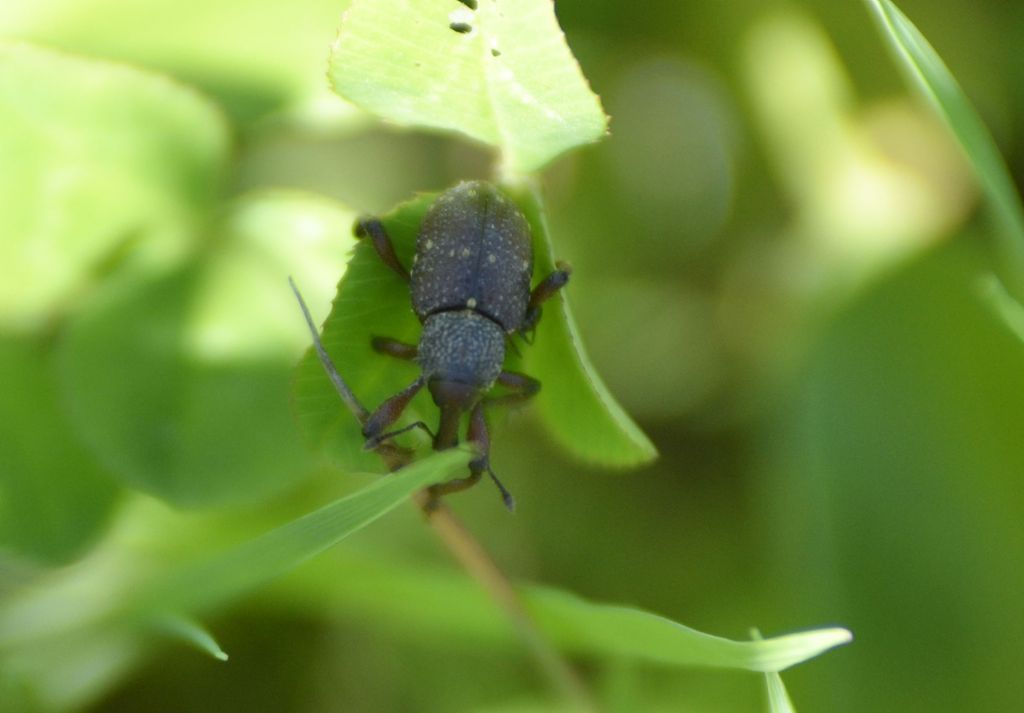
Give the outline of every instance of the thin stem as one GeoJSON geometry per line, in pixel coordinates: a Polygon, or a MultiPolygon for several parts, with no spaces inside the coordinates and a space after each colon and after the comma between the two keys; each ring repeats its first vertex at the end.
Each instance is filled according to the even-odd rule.
{"type": "Polygon", "coordinates": [[[539,664],[543,673],[554,687],[580,712],[592,713],[597,709],[587,689],[578,675],[540,631],[525,608],[521,598],[509,580],[486,551],[446,504],[434,501],[425,490],[414,496],[417,503],[426,515],[431,526],[461,565],[473,576],[505,612],[539,664]]]}
{"type": "MultiPolygon", "coordinates": [[[[568,663],[542,634],[528,613],[519,595],[509,580],[486,551],[448,507],[425,490],[416,494],[415,501],[438,536],[457,560],[481,585],[505,612],[539,664],[542,672],[553,686],[581,713],[593,713],[598,710],[581,679],[568,663]]],[[[317,330],[306,305],[293,280],[289,277],[289,282],[302,310],[322,366],[330,378],[343,402],[360,424],[364,424],[370,415],[362,405],[337,370],[322,344],[317,330]]],[[[408,464],[412,459],[413,452],[380,442],[373,449],[384,461],[389,471],[393,472],[408,464]]]]}

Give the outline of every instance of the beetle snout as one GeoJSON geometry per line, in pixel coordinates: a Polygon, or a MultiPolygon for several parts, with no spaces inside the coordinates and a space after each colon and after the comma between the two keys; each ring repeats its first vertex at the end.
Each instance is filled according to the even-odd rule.
{"type": "Polygon", "coordinates": [[[474,406],[481,396],[481,389],[477,386],[455,381],[440,379],[431,379],[428,383],[428,388],[436,405],[441,408],[454,408],[460,411],[468,411],[474,406]]]}

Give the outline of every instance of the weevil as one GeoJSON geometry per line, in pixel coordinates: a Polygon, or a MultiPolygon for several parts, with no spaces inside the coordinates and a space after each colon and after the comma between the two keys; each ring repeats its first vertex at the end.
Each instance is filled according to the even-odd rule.
{"type": "Polygon", "coordinates": [[[517,205],[487,181],[462,182],[444,192],[430,205],[419,228],[411,270],[405,270],[383,225],[377,218],[365,217],[356,221],[355,235],[370,242],[383,263],[408,283],[413,310],[423,326],[418,346],[383,337],[372,338],[374,351],[418,363],[420,374],[409,386],[383,402],[365,421],[362,431],[368,448],[417,427],[431,435],[436,451],[457,445],[462,415],[469,413],[466,439],[476,443],[481,454],[470,463],[469,476],[430,487],[433,499],[471,487],[487,472],[498,488],[507,507],[514,510],[514,499],[491,469],[486,411],[491,406],[522,402],[536,395],[542,384],[526,374],[503,370],[507,341],[515,336],[532,334],[541,316],[541,305],[565,286],[572,271],[566,263],[558,262],[555,270],[531,288],[534,267],[530,226],[517,205]],[[440,413],[436,432],[420,421],[400,429],[387,431],[425,385],[440,413]],[[508,391],[497,397],[487,396],[496,383],[508,391]]]}

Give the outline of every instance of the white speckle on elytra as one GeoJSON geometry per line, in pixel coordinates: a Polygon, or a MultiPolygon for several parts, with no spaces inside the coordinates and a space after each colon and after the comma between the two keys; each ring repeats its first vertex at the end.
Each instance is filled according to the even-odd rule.
{"type": "Polygon", "coordinates": [[[461,257],[469,257],[471,253],[471,252],[468,248],[464,248],[461,252],[461,257]]]}
{"type": "Polygon", "coordinates": [[[471,309],[475,308],[477,304],[477,300],[474,298],[469,298],[466,303],[467,308],[471,309]]]}
{"type": "Polygon", "coordinates": [[[449,257],[454,257],[455,253],[454,249],[449,251],[449,257]]]}
{"type": "Polygon", "coordinates": [[[488,262],[492,264],[496,263],[496,256],[493,254],[489,254],[488,257],[488,262]]]}
{"type": "Polygon", "coordinates": [[[428,239],[425,244],[425,248],[426,250],[430,250],[433,246],[433,241],[429,239],[428,239]]]}
{"type": "Polygon", "coordinates": [[[527,260],[523,260],[522,264],[523,270],[527,270],[529,267],[529,261],[527,260]]]}

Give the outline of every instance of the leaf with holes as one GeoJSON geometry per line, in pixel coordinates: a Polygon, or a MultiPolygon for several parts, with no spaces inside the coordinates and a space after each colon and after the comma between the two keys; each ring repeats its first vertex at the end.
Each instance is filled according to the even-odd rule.
{"type": "Polygon", "coordinates": [[[527,173],[539,170],[556,156],[573,147],[599,140],[606,133],[607,121],[597,97],[590,90],[556,20],[551,0],[484,0],[478,3],[459,3],[454,0],[355,0],[345,15],[330,60],[330,79],[337,93],[380,117],[403,125],[455,130],[501,150],[506,171],[527,173]]]}

